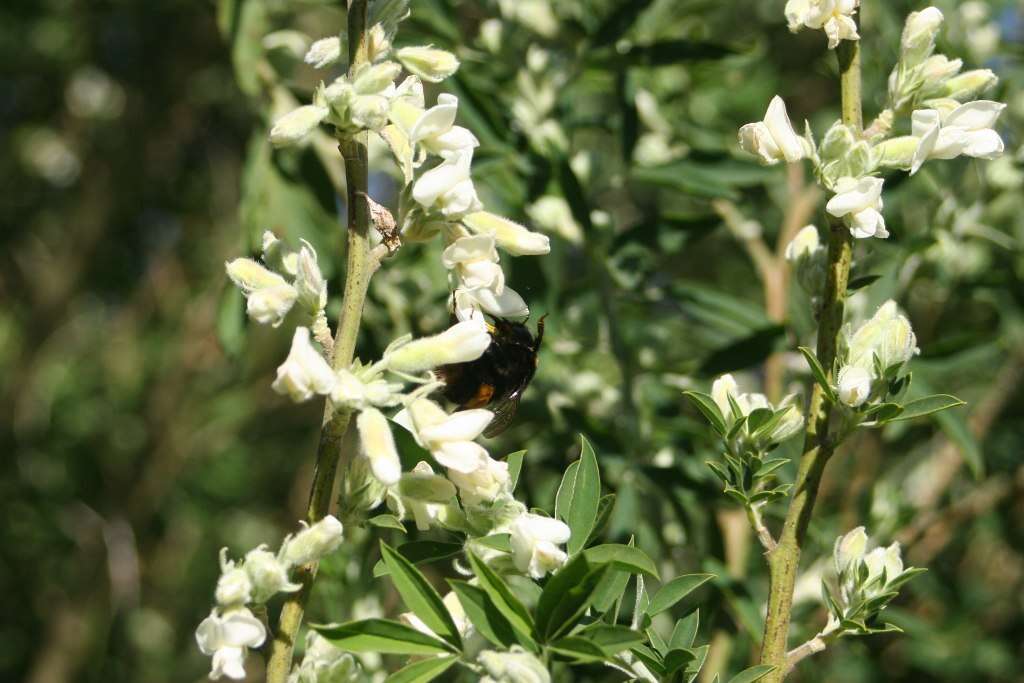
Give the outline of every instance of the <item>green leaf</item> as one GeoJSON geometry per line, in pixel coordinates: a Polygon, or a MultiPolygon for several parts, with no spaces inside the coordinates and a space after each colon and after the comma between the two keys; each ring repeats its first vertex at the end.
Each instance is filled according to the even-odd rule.
{"type": "Polygon", "coordinates": [[[700,621],[699,610],[694,610],[692,613],[677,621],[669,640],[669,648],[691,648],[696,637],[700,621]]]}
{"type": "Polygon", "coordinates": [[[678,577],[661,586],[653,596],[647,609],[647,614],[653,616],[670,608],[706,582],[715,576],[710,574],[692,574],[678,577]]]}
{"type": "Polygon", "coordinates": [[[486,592],[481,588],[460,580],[448,579],[449,584],[459,600],[469,619],[479,633],[496,646],[506,649],[518,642],[511,624],[497,608],[486,592]]]}
{"type": "Polygon", "coordinates": [[[580,460],[575,460],[568,465],[563,475],[556,493],[555,508],[555,517],[564,520],[567,513],[569,503],[572,493],[572,486],[576,476],[580,464],[580,460]]]}
{"type": "Polygon", "coordinates": [[[578,461],[578,465],[573,471],[570,479],[570,467],[566,472],[556,498],[556,509],[558,505],[558,499],[562,498],[561,517],[570,527],[571,535],[567,545],[567,550],[570,555],[578,553],[583,547],[596,521],[600,496],[600,475],[596,455],[586,437],[582,437],[581,455],[578,461]]]}
{"type": "MultiPolygon", "coordinates": [[[[462,544],[433,541],[413,541],[397,547],[398,553],[410,562],[415,565],[438,561],[456,556],[462,552],[463,548],[462,544]]],[[[373,570],[374,577],[386,576],[390,573],[388,566],[381,560],[376,563],[373,570]]]]}
{"type": "Polygon", "coordinates": [[[725,421],[720,409],[711,396],[699,392],[691,391],[684,391],[683,394],[694,403],[697,408],[705,417],[710,422],[712,427],[719,435],[724,437],[726,433],[726,426],[725,421]]]}
{"type": "Polygon", "coordinates": [[[760,364],[773,353],[783,349],[786,337],[786,327],[779,325],[773,325],[755,331],[749,335],[715,350],[703,360],[697,372],[699,376],[710,377],[760,364]]]}
{"type": "Polygon", "coordinates": [[[890,418],[890,421],[903,421],[933,414],[951,408],[962,406],[965,402],[954,396],[946,394],[936,394],[914,400],[907,403],[903,406],[903,412],[894,418],[890,418]]]}
{"type": "Polygon", "coordinates": [[[630,651],[656,674],[663,674],[665,671],[664,663],[661,655],[651,648],[644,645],[639,645],[632,648],[630,651]]]}
{"type": "Polygon", "coordinates": [[[827,375],[818,360],[815,353],[811,349],[801,346],[798,349],[804,357],[817,384],[822,388],[830,402],[834,403],[838,400],[835,392],[828,380],[827,375]]]}
{"type": "Polygon", "coordinates": [[[368,523],[379,528],[391,528],[406,533],[406,529],[397,516],[390,514],[380,514],[369,519],[368,523]]]}
{"type": "Polygon", "coordinates": [[[533,621],[525,607],[515,596],[507,584],[488,566],[470,551],[467,555],[471,567],[479,582],[479,586],[483,589],[496,607],[511,625],[519,637],[519,641],[530,649],[536,651],[536,643],[532,640],[533,621]]]}
{"type": "Polygon", "coordinates": [[[864,416],[870,419],[879,425],[889,421],[899,420],[904,408],[894,403],[882,403],[871,406],[864,412],[864,416]]]}
{"type": "Polygon", "coordinates": [[[327,625],[311,626],[335,646],[345,651],[354,653],[373,652],[384,654],[417,655],[427,655],[448,654],[454,651],[452,646],[446,642],[428,635],[398,622],[381,619],[369,619],[337,625],[327,625]]]}
{"type": "Polygon", "coordinates": [[[613,655],[623,650],[629,649],[643,643],[645,639],[643,634],[624,626],[595,623],[583,629],[578,633],[600,647],[609,655],[613,655]]]}
{"type": "Polygon", "coordinates": [[[439,636],[450,643],[456,648],[461,648],[461,638],[451,615],[437,592],[418,569],[406,558],[386,543],[381,541],[382,556],[397,590],[408,608],[423,621],[426,626],[439,636]]]}
{"type": "Polygon", "coordinates": [[[385,683],[427,683],[435,679],[454,665],[459,660],[454,655],[445,657],[435,657],[414,662],[391,674],[385,679],[385,683]]]}
{"type": "Polygon", "coordinates": [[[593,600],[597,586],[609,568],[608,564],[593,565],[588,559],[586,554],[581,553],[575,556],[557,572],[549,578],[539,598],[535,613],[535,633],[542,642],[549,642],[569,631],[581,619],[593,600]]]}
{"type": "Polygon", "coordinates": [[[868,286],[880,279],[881,275],[872,274],[858,277],[849,280],[847,287],[847,293],[853,292],[868,286]]]}
{"type": "Polygon", "coordinates": [[[557,640],[548,645],[548,650],[581,663],[591,663],[605,661],[608,657],[607,653],[599,646],[583,637],[577,636],[568,636],[557,640]]]}
{"type": "Polygon", "coordinates": [[[595,591],[592,605],[597,612],[605,613],[613,607],[624,593],[631,575],[628,571],[613,569],[605,574],[595,591]]]}
{"type": "Polygon", "coordinates": [[[686,649],[673,649],[665,654],[664,661],[664,665],[665,673],[670,675],[673,673],[682,669],[693,662],[696,658],[692,650],[686,649]]]}
{"type": "Polygon", "coordinates": [[[745,670],[730,679],[729,683],[754,683],[773,671],[775,667],[771,665],[756,665],[745,670]]]}
{"type": "Polygon", "coordinates": [[[597,541],[607,526],[614,508],[614,504],[616,499],[616,494],[606,494],[600,498],[598,505],[598,510],[596,519],[593,527],[587,539],[584,544],[584,547],[588,547],[597,541]]]}
{"type": "Polygon", "coordinates": [[[656,566],[651,558],[642,550],[634,546],[619,544],[604,544],[589,548],[583,552],[591,564],[609,563],[614,564],[617,568],[624,569],[632,573],[644,573],[659,579],[656,566]]]}
{"type": "Polygon", "coordinates": [[[524,461],[526,450],[522,450],[509,454],[506,459],[510,478],[510,490],[514,490],[518,482],[524,461]]]}
{"type": "Polygon", "coordinates": [[[685,672],[688,676],[687,680],[691,681],[695,679],[700,670],[703,666],[707,657],[710,647],[709,645],[704,645],[697,648],[693,648],[689,650],[695,657],[686,668],[685,672]]]}

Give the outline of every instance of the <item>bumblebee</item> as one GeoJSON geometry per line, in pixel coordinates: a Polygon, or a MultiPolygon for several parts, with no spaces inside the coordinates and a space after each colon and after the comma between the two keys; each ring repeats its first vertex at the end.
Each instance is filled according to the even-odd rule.
{"type": "Polygon", "coordinates": [[[499,318],[487,326],[492,340],[480,358],[471,362],[447,365],[436,370],[446,385],[444,392],[445,398],[459,405],[459,409],[488,408],[494,412],[494,418],[483,433],[485,437],[493,437],[504,431],[512,421],[523,393],[534,376],[538,362],[538,355],[544,332],[544,317],[537,322],[536,335],[523,323],[499,318]]]}

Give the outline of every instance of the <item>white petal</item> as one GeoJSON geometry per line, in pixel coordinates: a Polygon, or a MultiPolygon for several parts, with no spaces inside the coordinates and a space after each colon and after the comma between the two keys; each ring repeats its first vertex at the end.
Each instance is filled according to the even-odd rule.
{"type": "Polygon", "coordinates": [[[424,146],[430,151],[443,156],[474,148],[479,146],[479,141],[471,131],[461,126],[453,126],[447,131],[423,140],[424,146]]]}
{"type": "Polygon", "coordinates": [[[977,158],[990,159],[995,159],[1004,153],[1004,145],[1000,136],[994,130],[988,129],[987,130],[973,131],[965,134],[963,153],[968,156],[977,158]]]}
{"type": "Polygon", "coordinates": [[[995,123],[1001,113],[1005,108],[1007,104],[985,100],[979,100],[966,103],[956,108],[944,121],[944,126],[955,126],[969,131],[973,131],[991,128],[995,123]]]}
{"type": "Polygon", "coordinates": [[[235,647],[258,647],[262,645],[266,636],[266,629],[262,622],[258,619],[246,608],[234,610],[222,616],[222,641],[224,645],[235,647]]]}
{"type": "Polygon", "coordinates": [[[432,453],[436,461],[441,465],[462,474],[470,474],[477,471],[485,464],[488,457],[486,449],[476,443],[466,441],[462,442],[444,442],[432,453]]]}
{"type": "Polygon", "coordinates": [[[429,137],[438,135],[451,129],[456,118],[458,102],[457,97],[447,94],[438,95],[438,104],[423,113],[408,132],[411,142],[417,142],[429,137]]]}
{"type": "Polygon", "coordinates": [[[482,409],[471,409],[455,412],[442,423],[428,427],[420,431],[420,435],[426,442],[463,441],[471,441],[477,438],[492,420],[494,415],[491,411],[482,409]]]}
{"type": "Polygon", "coordinates": [[[967,143],[968,132],[958,127],[950,127],[944,126],[938,132],[934,146],[930,153],[929,158],[936,159],[952,159],[964,153],[964,149],[967,143]]]}
{"type": "MultiPolygon", "coordinates": [[[[525,302],[520,295],[511,288],[506,286],[500,294],[489,288],[478,288],[462,290],[475,301],[483,311],[493,316],[505,318],[523,318],[529,316],[529,310],[525,302]]],[[[456,294],[458,298],[458,289],[456,294]]]]}
{"type": "Polygon", "coordinates": [[[416,201],[425,207],[429,208],[443,195],[468,178],[469,169],[467,165],[463,164],[457,159],[446,160],[441,164],[424,173],[416,182],[413,187],[413,196],[416,201]]]}
{"type": "Polygon", "coordinates": [[[876,237],[881,238],[887,238],[889,234],[886,229],[883,215],[873,208],[868,208],[853,214],[851,222],[851,231],[854,236],[858,238],[876,237]]]}
{"type": "Polygon", "coordinates": [[[232,679],[239,680],[246,678],[246,674],[244,668],[245,652],[244,648],[236,647],[226,647],[218,650],[214,653],[211,665],[211,672],[209,676],[212,679],[218,679],[224,676],[232,679]]]}
{"type": "Polygon", "coordinates": [[[833,216],[839,217],[874,206],[880,197],[883,181],[879,178],[865,177],[849,182],[854,179],[841,178],[836,187],[841,191],[830,199],[826,206],[826,211],[833,216]]]}
{"type": "Polygon", "coordinates": [[[442,264],[449,269],[453,268],[458,264],[479,260],[498,261],[498,256],[493,235],[484,234],[459,238],[445,249],[442,254],[442,264]]]}

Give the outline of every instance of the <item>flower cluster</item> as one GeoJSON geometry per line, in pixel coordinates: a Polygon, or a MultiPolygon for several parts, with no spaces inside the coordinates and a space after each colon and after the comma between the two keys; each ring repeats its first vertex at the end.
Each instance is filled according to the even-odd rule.
{"type": "MultiPolygon", "coordinates": [[[[820,182],[834,194],[826,208],[829,214],[847,225],[855,238],[889,237],[882,211],[883,179],[874,175],[884,168],[906,169],[914,175],[928,159],[950,159],[963,156],[993,160],[1004,152],[1004,143],[994,127],[1005,105],[994,101],[973,99],[996,83],[997,77],[987,68],[960,73],[963,61],[934,54],[935,39],[944,17],[934,6],[908,16],[902,36],[900,58],[889,80],[889,106],[865,132],[856,131],[839,121],[833,124],[818,147],[807,125],[803,136],[798,135],[791,124],[784,102],[777,96],[772,99],[763,120],[742,126],[739,131],[739,145],[767,165],[811,159],[820,182]],[[910,112],[911,135],[889,137],[896,116],[910,112]]],[[[785,11],[792,30],[805,26],[827,30],[832,48],[842,39],[858,40],[852,16],[859,4],[854,0],[790,0],[785,11]]]]}
{"type": "Polygon", "coordinates": [[[285,539],[276,555],[262,545],[248,552],[239,564],[228,559],[226,548],[222,549],[220,558],[221,572],[215,591],[216,606],[197,628],[196,637],[199,648],[204,654],[212,657],[210,678],[217,679],[223,676],[234,679],[245,678],[244,662],[248,649],[261,646],[266,638],[266,626],[249,610],[248,605],[261,605],[277,594],[298,591],[302,586],[289,580],[289,573],[294,567],[316,561],[337,548],[342,541],[342,524],[332,516],[327,516],[311,526],[303,523],[303,530],[285,539]]]}
{"type": "Polygon", "coordinates": [[[829,621],[818,637],[835,637],[846,634],[865,634],[896,629],[889,625],[879,627],[875,625],[878,615],[898,593],[899,587],[924,570],[911,567],[904,568],[899,542],[886,547],[878,547],[866,553],[868,537],[863,527],[858,527],[836,539],[833,552],[835,583],[827,580],[822,581],[823,594],[829,611],[829,621]]]}
{"type": "Polygon", "coordinates": [[[247,299],[247,314],[257,323],[279,326],[297,301],[311,321],[316,321],[322,314],[327,302],[327,285],[318,265],[316,250],[303,239],[301,248],[297,251],[286,249],[281,241],[271,231],[265,231],[263,238],[263,264],[249,258],[237,258],[225,264],[228,276],[247,299]]]}
{"type": "Polygon", "coordinates": [[[354,657],[336,647],[316,632],[311,630],[307,633],[305,654],[300,664],[293,670],[288,679],[289,683],[356,683],[365,680],[365,675],[354,657]]]}
{"type": "Polygon", "coordinates": [[[873,316],[854,331],[848,324],[845,328],[843,336],[845,351],[837,376],[837,393],[840,401],[849,407],[857,408],[869,402],[883,399],[890,393],[897,393],[892,385],[907,361],[919,352],[916,343],[916,337],[907,318],[900,313],[895,302],[890,300],[881,305],[873,316]]]}
{"type": "Polygon", "coordinates": [[[801,412],[795,404],[795,395],[787,396],[779,405],[772,405],[763,393],[741,393],[735,380],[731,374],[724,374],[712,384],[711,396],[724,418],[726,434],[737,443],[730,447],[737,453],[747,450],[762,452],[795,435],[802,429],[804,421],[801,412]]]}

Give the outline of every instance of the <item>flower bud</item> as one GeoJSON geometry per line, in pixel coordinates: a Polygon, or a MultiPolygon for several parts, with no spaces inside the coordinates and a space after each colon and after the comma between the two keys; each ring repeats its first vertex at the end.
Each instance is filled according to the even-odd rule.
{"type": "Polygon", "coordinates": [[[309,37],[299,31],[291,30],[280,30],[268,34],[262,39],[261,44],[264,49],[268,51],[277,50],[282,50],[294,59],[301,59],[310,46],[310,41],[309,37]]]}
{"type": "Polygon", "coordinates": [[[467,472],[461,471],[453,467],[449,467],[448,474],[449,478],[458,488],[463,503],[467,506],[475,506],[492,502],[500,497],[507,497],[511,495],[510,486],[510,479],[507,462],[494,460],[487,455],[483,448],[471,443],[463,442],[469,446],[476,446],[476,450],[480,455],[477,468],[467,472]]]}
{"type": "Polygon", "coordinates": [[[252,601],[256,603],[264,603],[279,592],[295,592],[301,588],[300,584],[289,582],[288,571],[276,555],[261,546],[247,553],[245,560],[242,566],[252,585],[252,601]]]}
{"type": "Polygon", "coordinates": [[[396,54],[397,58],[408,71],[425,81],[435,83],[442,81],[455,73],[459,67],[459,61],[453,54],[447,51],[426,46],[419,47],[407,47],[399,49],[396,54]]]}
{"type": "Polygon", "coordinates": [[[891,168],[909,170],[912,166],[919,144],[919,139],[913,136],[901,136],[899,137],[891,138],[873,147],[873,153],[876,165],[891,168]]]}
{"type": "Polygon", "coordinates": [[[836,539],[834,547],[833,557],[837,573],[841,575],[845,574],[849,568],[859,562],[864,555],[868,538],[864,527],[860,526],[852,530],[843,536],[836,539]]]}
{"type": "Polygon", "coordinates": [[[817,228],[813,225],[807,225],[798,232],[787,246],[785,250],[785,259],[791,263],[795,262],[801,258],[810,256],[820,249],[821,249],[820,240],[817,228]]]}
{"type": "Polygon", "coordinates": [[[367,408],[360,413],[357,419],[357,427],[360,437],[364,453],[369,460],[372,473],[384,486],[391,486],[397,483],[401,476],[401,464],[387,418],[378,410],[371,408],[367,408]]]}
{"type": "Polygon", "coordinates": [[[874,367],[874,359],[876,355],[883,371],[906,362],[918,352],[915,336],[908,319],[899,312],[895,302],[891,300],[883,304],[869,321],[864,323],[852,336],[848,343],[848,363],[867,369],[874,367]]]}
{"type": "Polygon", "coordinates": [[[433,472],[432,468],[425,462],[419,462],[413,471],[401,475],[398,490],[400,495],[420,502],[442,504],[448,503],[456,494],[455,486],[446,478],[433,472]]]}
{"type": "Polygon", "coordinates": [[[265,288],[276,287],[287,284],[283,277],[269,270],[252,259],[238,258],[225,263],[227,274],[234,284],[246,294],[265,288]]]}
{"type": "Polygon", "coordinates": [[[999,78],[989,69],[975,69],[949,79],[945,84],[944,95],[955,100],[964,101],[974,99],[983,92],[995,86],[999,78]]]}
{"type": "Polygon", "coordinates": [[[804,422],[803,416],[798,408],[794,404],[780,407],[779,410],[784,412],[783,416],[767,436],[767,442],[771,444],[776,443],[780,443],[793,436],[803,428],[804,422]]]}
{"type": "Polygon", "coordinates": [[[871,372],[864,368],[854,365],[843,366],[838,374],[837,380],[839,400],[849,407],[857,407],[863,404],[869,397],[873,378],[871,372]]]}
{"type": "Polygon", "coordinates": [[[394,350],[385,356],[385,363],[389,369],[411,374],[415,374],[444,365],[473,361],[480,357],[490,344],[491,338],[485,325],[475,320],[468,320],[456,324],[440,334],[412,341],[394,350]]]}
{"type": "Polygon", "coordinates": [[[514,646],[507,652],[492,651],[486,650],[481,652],[478,658],[487,674],[481,683],[551,683],[551,675],[539,659],[519,646],[514,646]]]}
{"type": "Polygon", "coordinates": [[[903,569],[900,546],[897,541],[887,547],[879,547],[866,554],[863,559],[868,571],[868,577],[864,583],[868,584],[884,575],[884,581],[870,587],[869,594],[877,595],[885,591],[886,585],[902,573],[903,569]]]}
{"type": "Polygon", "coordinates": [[[581,244],[583,240],[582,229],[573,217],[571,209],[565,199],[559,196],[544,195],[526,209],[530,217],[538,226],[558,235],[572,244],[581,244]]]}
{"type": "Polygon", "coordinates": [[[328,515],[309,527],[303,522],[305,528],[294,536],[287,539],[282,546],[280,554],[281,560],[290,566],[301,565],[320,560],[324,556],[338,548],[342,541],[343,528],[341,522],[331,515],[328,515]]]}
{"type": "Polygon", "coordinates": [[[387,98],[380,95],[358,95],[351,102],[351,122],[355,127],[378,131],[387,126],[389,105],[387,98]]]}
{"type": "Polygon", "coordinates": [[[367,58],[372,64],[386,57],[390,51],[391,47],[391,43],[382,24],[378,22],[373,25],[368,31],[366,36],[367,58]]]}
{"type": "Polygon", "coordinates": [[[326,107],[315,105],[304,105],[286,114],[275,121],[269,136],[271,143],[278,147],[297,143],[318,127],[321,122],[328,116],[329,111],[326,107]]]}
{"type": "Polygon", "coordinates": [[[319,311],[323,310],[327,302],[327,284],[320,270],[316,252],[310,244],[304,240],[298,255],[295,285],[299,299],[308,312],[314,315],[319,311]]]}
{"type": "MultiPolygon", "coordinates": [[[[225,607],[247,604],[251,599],[253,587],[247,572],[241,567],[230,564],[222,571],[216,587],[215,596],[218,605],[225,607]]],[[[226,552],[225,548],[222,553],[226,552]]]]}
{"type": "Polygon", "coordinates": [[[285,248],[284,242],[277,237],[272,231],[266,229],[261,238],[262,261],[272,268],[293,276],[297,275],[298,261],[298,254],[285,248]]]}
{"type": "Polygon", "coordinates": [[[464,225],[475,233],[492,235],[499,247],[514,255],[542,255],[550,252],[550,242],[548,237],[541,233],[531,231],[525,227],[511,220],[486,211],[481,211],[465,215],[462,221],[464,225]]]}
{"type": "Polygon", "coordinates": [[[939,54],[929,57],[923,64],[921,68],[921,74],[929,86],[938,85],[957,74],[962,67],[963,63],[961,59],[950,60],[947,56],[939,54]]]}
{"type": "Polygon", "coordinates": [[[342,39],[338,36],[319,39],[313,43],[306,54],[304,60],[307,63],[318,69],[323,68],[338,61],[342,58],[342,39]]]}
{"type": "Polygon", "coordinates": [[[298,294],[293,286],[286,284],[278,286],[261,289],[249,295],[247,301],[247,315],[259,324],[270,324],[274,327],[278,327],[297,299],[298,294]]]}
{"type": "Polygon", "coordinates": [[[902,61],[906,67],[911,67],[920,63],[930,55],[934,49],[936,37],[943,21],[942,11],[934,7],[929,7],[921,11],[908,14],[901,39],[902,61]]]}
{"type": "Polygon", "coordinates": [[[291,349],[287,358],[277,371],[277,376],[271,387],[277,392],[290,396],[294,402],[305,402],[315,394],[328,395],[332,391],[336,378],[330,366],[310,343],[310,330],[305,327],[297,327],[294,334],[291,349]]]}
{"type": "Polygon", "coordinates": [[[401,66],[394,62],[387,61],[376,64],[369,65],[362,69],[354,80],[353,87],[357,94],[362,95],[378,94],[390,85],[401,72],[401,66]]]}
{"type": "Polygon", "coordinates": [[[763,121],[747,124],[741,127],[739,133],[739,143],[744,150],[759,157],[762,164],[771,165],[783,160],[790,163],[804,159],[808,154],[808,145],[794,130],[789,118],[784,101],[778,96],[774,96],[770,103],[763,121]]]}

